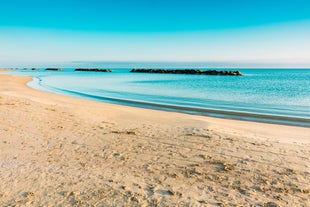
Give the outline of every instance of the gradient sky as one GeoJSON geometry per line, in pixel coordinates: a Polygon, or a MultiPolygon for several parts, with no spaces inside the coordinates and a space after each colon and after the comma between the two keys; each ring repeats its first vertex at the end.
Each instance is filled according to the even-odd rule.
{"type": "Polygon", "coordinates": [[[0,0],[0,67],[46,66],[54,64],[70,65],[76,63],[86,63],[90,65],[106,61],[190,61],[206,62],[213,66],[232,67],[230,66],[259,67],[310,67],[310,0],[159,0],[0,0]]]}

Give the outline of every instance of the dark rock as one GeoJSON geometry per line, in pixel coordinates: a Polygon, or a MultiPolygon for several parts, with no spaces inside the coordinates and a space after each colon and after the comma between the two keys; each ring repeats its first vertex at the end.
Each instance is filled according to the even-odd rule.
{"type": "Polygon", "coordinates": [[[61,68],[47,68],[44,70],[51,71],[61,71],[63,69],[61,68]]]}
{"type": "Polygon", "coordinates": [[[108,69],[93,68],[78,68],[74,70],[76,71],[80,71],[93,72],[112,72],[112,70],[108,69]]]}
{"type": "Polygon", "coordinates": [[[238,76],[242,76],[242,73],[239,71],[226,71],[208,70],[204,71],[200,69],[176,69],[172,70],[162,69],[138,69],[134,68],[129,72],[147,73],[156,73],[175,74],[192,74],[217,75],[221,75],[238,76]]]}

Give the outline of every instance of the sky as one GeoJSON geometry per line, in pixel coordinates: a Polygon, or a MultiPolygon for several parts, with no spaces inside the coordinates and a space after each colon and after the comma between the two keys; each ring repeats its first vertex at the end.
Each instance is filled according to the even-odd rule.
{"type": "Polygon", "coordinates": [[[115,61],[124,63],[133,62],[171,62],[198,63],[213,67],[310,67],[310,0],[304,0],[139,0],[0,0],[0,67],[26,67],[67,66],[83,65],[93,66],[115,61]]]}

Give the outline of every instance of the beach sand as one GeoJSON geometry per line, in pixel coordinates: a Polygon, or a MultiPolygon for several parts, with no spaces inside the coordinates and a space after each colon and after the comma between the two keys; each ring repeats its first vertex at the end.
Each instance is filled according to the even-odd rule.
{"type": "Polygon", "coordinates": [[[0,206],[271,206],[310,206],[310,128],[233,120],[137,108],[103,103],[58,95],[31,89],[25,85],[32,78],[0,74],[0,206]]]}

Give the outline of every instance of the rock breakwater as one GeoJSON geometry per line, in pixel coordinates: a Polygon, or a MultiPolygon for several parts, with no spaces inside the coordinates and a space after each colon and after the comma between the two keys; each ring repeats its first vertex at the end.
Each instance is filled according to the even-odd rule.
{"type": "Polygon", "coordinates": [[[93,72],[112,72],[112,70],[108,69],[93,68],[78,68],[74,70],[76,71],[80,71],[93,72]]]}
{"type": "Polygon", "coordinates": [[[49,71],[61,71],[63,69],[61,68],[47,68],[44,70],[49,71]]]}
{"type": "Polygon", "coordinates": [[[189,74],[208,75],[219,75],[238,76],[242,76],[243,74],[239,71],[229,71],[225,70],[221,71],[213,70],[204,70],[206,71],[199,69],[159,69],[137,69],[135,68],[130,71],[130,72],[145,73],[154,73],[173,74],[189,74]]]}

